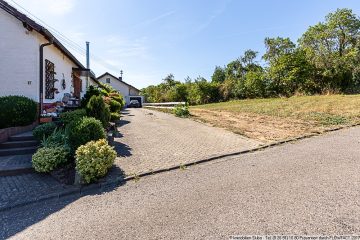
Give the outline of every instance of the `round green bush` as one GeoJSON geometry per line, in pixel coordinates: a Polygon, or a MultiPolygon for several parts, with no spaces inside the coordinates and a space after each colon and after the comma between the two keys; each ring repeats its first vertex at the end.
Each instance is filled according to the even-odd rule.
{"type": "Polygon", "coordinates": [[[3,97],[0,97],[0,129],[5,128],[19,126],[24,126],[32,124],[36,120],[37,110],[37,103],[29,98],[22,96],[7,96],[3,97]]]}
{"type": "Polygon", "coordinates": [[[114,122],[118,121],[120,119],[121,115],[118,113],[116,113],[112,112],[111,115],[111,121],[114,122]]]}
{"type": "Polygon", "coordinates": [[[39,141],[44,140],[42,139],[46,138],[52,134],[57,127],[57,125],[55,123],[51,122],[50,123],[46,123],[38,126],[33,130],[33,136],[39,141]]]}
{"type": "Polygon", "coordinates": [[[106,134],[101,122],[97,119],[88,117],[84,117],[79,121],[71,123],[68,127],[67,130],[68,137],[71,149],[72,149],[74,153],[78,147],[87,143],[91,141],[93,141],[106,138],[106,134]]]}
{"type": "Polygon", "coordinates": [[[108,170],[113,164],[117,154],[112,147],[108,145],[107,141],[104,139],[96,141],[92,141],[84,145],[79,147],[76,152],[76,169],[82,178],[83,182],[90,183],[97,180],[102,177],[103,177],[107,174],[108,170]]]}
{"type": "Polygon", "coordinates": [[[189,116],[190,114],[188,107],[188,105],[179,105],[177,106],[173,109],[173,113],[178,117],[180,117],[185,118],[189,116]]]}
{"type": "Polygon", "coordinates": [[[73,122],[80,120],[82,118],[87,116],[86,111],[85,109],[77,109],[77,110],[61,113],[60,116],[61,121],[63,122],[65,126],[73,122]]]}
{"type": "Polygon", "coordinates": [[[101,122],[105,128],[108,126],[110,118],[110,111],[109,107],[105,102],[102,96],[92,96],[90,100],[87,105],[86,110],[87,114],[89,117],[93,117],[101,121],[101,122]]]}
{"type": "Polygon", "coordinates": [[[122,105],[118,102],[115,100],[111,100],[109,104],[110,110],[111,112],[116,113],[120,112],[122,108],[122,105]]]}
{"type": "Polygon", "coordinates": [[[47,173],[67,163],[69,154],[67,149],[63,147],[57,147],[45,148],[41,148],[37,150],[37,151],[32,157],[32,164],[36,172],[47,173]]]}

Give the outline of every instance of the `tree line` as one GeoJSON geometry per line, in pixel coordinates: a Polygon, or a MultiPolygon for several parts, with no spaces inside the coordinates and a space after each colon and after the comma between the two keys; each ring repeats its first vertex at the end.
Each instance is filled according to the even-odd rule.
{"type": "Polygon", "coordinates": [[[148,102],[185,101],[192,105],[247,98],[288,97],[296,94],[303,95],[308,95],[330,93],[358,93],[360,89],[360,18],[349,9],[339,9],[332,13],[328,14],[324,21],[309,27],[296,44],[288,38],[277,37],[273,38],[266,38],[264,42],[266,50],[264,55],[260,57],[258,52],[253,50],[246,50],[242,56],[223,67],[216,66],[210,82],[202,77],[194,79],[187,78],[184,82],[177,81],[173,74],[169,74],[160,85],[152,85],[141,90],[148,102]]]}

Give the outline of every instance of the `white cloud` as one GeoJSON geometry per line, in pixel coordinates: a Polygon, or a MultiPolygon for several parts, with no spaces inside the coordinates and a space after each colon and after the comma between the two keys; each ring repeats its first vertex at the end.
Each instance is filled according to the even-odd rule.
{"type": "Polygon", "coordinates": [[[144,59],[149,58],[149,56],[147,52],[147,38],[145,37],[133,39],[129,39],[122,37],[115,36],[111,36],[105,39],[105,40],[107,47],[106,52],[107,54],[119,59],[130,58],[135,57],[144,59]]]}
{"type": "Polygon", "coordinates": [[[10,4],[22,11],[21,7],[24,7],[25,9],[38,16],[53,15],[61,16],[71,12],[74,8],[78,0],[8,0],[9,4],[10,4]]]}
{"type": "Polygon", "coordinates": [[[196,33],[200,32],[205,29],[210,25],[211,25],[214,20],[219,16],[223,14],[226,10],[228,6],[232,1],[233,0],[227,0],[222,2],[221,1],[221,5],[217,7],[214,11],[209,17],[208,19],[198,26],[195,32],[196,33]]]}
{"type": "Polygon", "coordinates": [[[169,11],[167,12],[166,12],[160,15],[154,17],[150,19],[148,19],[136,24],[130,28],[140,27],[140,26],[142,27],[147,26],[156,22],[172,15],[176,12],[174,11],[169,11]]]}

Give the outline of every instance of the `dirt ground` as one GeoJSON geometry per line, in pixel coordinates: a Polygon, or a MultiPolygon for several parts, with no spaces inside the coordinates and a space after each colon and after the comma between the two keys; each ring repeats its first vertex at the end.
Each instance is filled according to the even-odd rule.
{"type": "Polygon", "coordinates": [[[314,121],[307,121],[299,119],[279,117],[274,116],[262,115],[251,113],[220,111],[216,111],[201,109],[191,109],[192,118],[216,127],[224,128],[241,135],[267,143],[283,140],[300,136],[313,133],[318,133],[330,128],[331,127],[325,127],[318,124],[314,121]]]}

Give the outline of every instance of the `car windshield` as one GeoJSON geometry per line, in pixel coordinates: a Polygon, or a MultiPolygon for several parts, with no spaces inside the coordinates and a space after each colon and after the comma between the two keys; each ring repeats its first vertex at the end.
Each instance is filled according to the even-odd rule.
{"type": "Polygon", "coordinates": [[[139,101],[137,100],[131,100],[130,103],[139,103],[139,101]]]}

